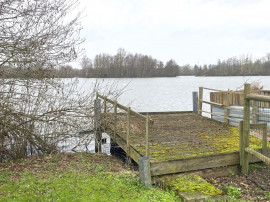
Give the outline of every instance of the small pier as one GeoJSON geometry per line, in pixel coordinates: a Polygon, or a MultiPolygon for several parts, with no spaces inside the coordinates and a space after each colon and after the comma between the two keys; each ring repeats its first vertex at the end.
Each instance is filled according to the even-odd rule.
{"type": "MultiPolygon", "coordinates": [[[[239,136],[238,127],[234,127],[199,115],[192,112],[168,112],[164,113],[148,113],[154,123],[150,128],[149,147],[149,156],[151,168],[151,177],[168,174],[172,174],[184,172],[195,171],[210,168],[214,168],[226,166],[239,165],[239,136]]],[[[145,156],[146,148],[146,143],[144,129],[141,123],[135,117],[131,117],[131,128],[133,129],[130,135],[130,156],[134,161],[138,163],[140,157],[145,156]]],[[[127,153],[127,133],[126,124],[119,124],[116,129],[118,132],[114,135],[113,125],[108,123],[106,131],[115,143],[117,143],[127,153]]],[[[125,115],[119,116],[119,122],[124,123],[125,115]]],[[[250,141],[255,143],[254,145],[256,148],[257,137],[250,141]]]]}
{"type": "MultiPolygon", "coordinates": [[[[101,115],[101,124],[104,132],[106,132],[114,142],[126,152],[128,158],[132,159],[139,164],[142,157],[146,158],[149,167],[148,171],[151,177],[151,181],[153,182],[160,178],[170,175],[176,175],[193,172],[204,177],[223,175],[228,175],[230,171],[236,172],[240,163],[240,147],[242,143],[239,140],[239,131],[238,127],[232,126],[227,123],[223,123],[200,115],[201,112],[195,113],[193,111],[171,112],[141,113],[136,112],[127,107],[122,105],[97,93],[97,99],[101,99],[103,108],[101,115]]],[[[249,141],[249,148],[259,151],[262,147],[262,139],[254,136],[250,136],[249,141]]],[[[249,162],[260,161],[254,156],[249,156],[249,162]]],[[[195,105],[202,110],[199,103],[195,99],[195,105]]]]}

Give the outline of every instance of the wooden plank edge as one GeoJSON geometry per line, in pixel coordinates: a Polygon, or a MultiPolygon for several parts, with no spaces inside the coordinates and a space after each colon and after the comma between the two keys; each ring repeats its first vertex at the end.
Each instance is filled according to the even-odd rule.
{"type": "MultiPolygon", "coordinates": [[[[238,165],[240,164],[240,159],[239,152],[236,152],[232,153],[227,153],[223,154],[206,156],[200,157],[196,157],[185,159],[171,160],[167,161],[151,162],[151,176],[156,176],[160,175],[178,173],[205,169],[212,168],[221,167],[225,166],[238,165]]],[[[250,158],[250,162],[260,162],[261,160],[252,156],[250,158]]]]}
{"type": "Polygon", "coordinates": [[[193,111],[164,111],[166,112],[162,111],[164,112],[140,112],[138,113],[145,115],[143,114],[147,115],[145,114],[152,115],[159,115],[159,114],[163,115],[178,114],[189,113],[193,113],[193,111]]]}
{"type": "Polygon", "coordinates": [[[230,166],[220,167],[204,169],[193,171],[184,172],[180,173],[156,176],[152,176],[152,182],[155,183],[159,182],[159,181],[168,179],[172,178],[176,178],[189,175],[198,175],[202,177],[203,178],[207,178],[218,177],[229,176],[231,173],[238,174],[240,173],[239,166],[240,165],[234,165],[230,166]]]}

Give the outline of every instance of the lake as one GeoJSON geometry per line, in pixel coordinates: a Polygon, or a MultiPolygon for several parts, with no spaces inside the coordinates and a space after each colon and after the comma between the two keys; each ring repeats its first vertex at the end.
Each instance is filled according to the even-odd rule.
{"type": "MultiPolygon", "coordinates": [[[[120,89],[124,88],[124,92],[119,98],[118,102],[124,105],[130,106],[133,110],[141,112],[149,112],[172,111],[192,111],[192,91],[198,91],[200,86],[221,90],[234,90],[242,88],[244,83],[248,83],[257,82],[266,89],[270,89],[270,76],[250,76],[242,77],[244,76],[226,77],[206,77],[184,76],[179,77],[148,78],[130,78],[108,79],[98,79],[99,81],[103,81],[103,85],[117,82],[117,87],[120,89]]],[[[84,89],[88,89],[97,79],[79,79],[80,83],[84,83],[84,89]]]]}

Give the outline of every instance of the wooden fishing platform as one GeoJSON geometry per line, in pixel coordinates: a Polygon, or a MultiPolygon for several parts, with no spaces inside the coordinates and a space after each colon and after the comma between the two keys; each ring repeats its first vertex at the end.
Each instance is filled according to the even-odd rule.
{"type": "MultiPolygon", "coordinates": [[[[115,112],[103,113],[103,127],[105,131],[117,145],[123,149],[131,159],[138,163],[140,157],[146,156],[150,161],[150,171],[152,179],[161,176],[202,170],[215,168],[217,170],[225,167],[238,166],[240,161],[239,150],[239,134],[238,127],[234,127],[194,113],[190,111],[180,112],[162,112],[145,114],[132,111],[131,109],[100,95],[96,96],[105,100],[105,111],[109,111],[106,102],[114,105],[110,108],[115,112]],[[117,108],[121,109],[125,112],[117,113],[117,108]]],[[[250,137],[250,147],[256,149],[260,149],[262,145],[260,138],[250,137]]],[[[253,161],[257,161],[255,158],[253,161]]]]}

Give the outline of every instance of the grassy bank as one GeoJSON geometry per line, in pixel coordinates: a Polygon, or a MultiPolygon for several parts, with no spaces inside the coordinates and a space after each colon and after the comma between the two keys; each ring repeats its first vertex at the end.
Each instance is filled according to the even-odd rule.
{"type": "Polygon", "coordinates": [[[14,162],[4,163],[0,164],[0,201],[87,201],[180,201],[172,192],[165,191],[155,187],[147,189],[139,182],[136,171],[132,171],[123,165],[123,163],[114,157],[101,154],[78,153],[76,154],[59,154],[47,156],[33,157],[14,162]]]}

